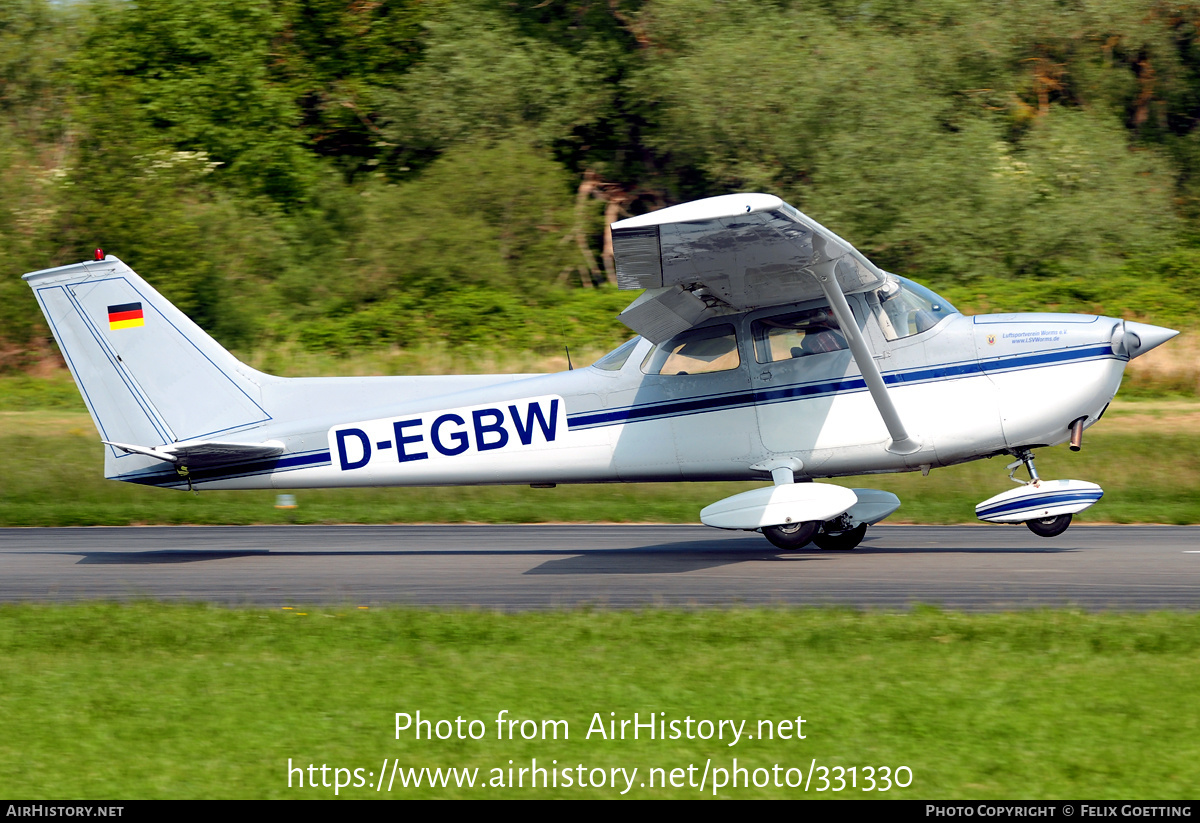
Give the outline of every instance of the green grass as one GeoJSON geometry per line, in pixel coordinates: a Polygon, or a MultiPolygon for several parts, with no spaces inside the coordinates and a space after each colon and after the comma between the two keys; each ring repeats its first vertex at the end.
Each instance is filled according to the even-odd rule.
{"type": "Polygon", "coordinates": [[[37,377],[26,375],[8,375],[0,377],[0,411],[65,410],[87,413],[80,393],[69,372],[64,369],[59,369],[44,377],[37,377]]]}
{"type": "MultiPolygon", "coordinates": [[[[807,777],[809,765],[910,767],[913,785],[885,796],[920,798],[1192,798],[1200,780],[1200,720],[1193,709],[1200,645],[1200,614],[1091,615],[1060,610],[973,617],[923,608],[901,614],[819,610],[583,611],[517,614],[328,608],[267,611],[143,604],[0,608],[0,796],[58,798],[333,797],[333,788],[288,788],[287,761],[379,772],[385,757],[407,767],[478,767],[482,777],[509,764],[639,768],[639,783],[650,768],[723,767],[799,767],[807,777]],[[665,719],[742,719],[751,734],[759,722],[804,718],[805,740],[609,740],[585,736],[595,713],[606,719],[665,711],[665,719]],[[409,731],[396,740],[395,712],[419,712],[424,719],[483,720],[483,740],[416,740],[409,731]],[[497,740],[495,718],[502,709],[515,719],[563,719],[569,723],[569,740],[497,740]]],[[[612,788],[400,790],[398,782],[389,796],[616,797],[612,788]]],[[[789,788],[723,789],[721,796],[831,797],[815,791],[819,774],[807,793],[789,788]]],[[[698,788],[635,788],[633,797],[697,797],[698,788]]],[[[341,790],[341,797],[384,796],[365,787],[341,790]]],[[[846,789],[839,797],[879,796],[846,789]]]]}

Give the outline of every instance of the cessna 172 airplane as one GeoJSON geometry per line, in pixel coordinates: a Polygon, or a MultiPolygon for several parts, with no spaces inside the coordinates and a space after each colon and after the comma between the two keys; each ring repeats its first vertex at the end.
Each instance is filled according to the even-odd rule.
{"type": "Polygon", "coordinates": [[[240,362],[114,256],[26,275],[83,396],[105,447],[105,477],[156,487],[225,489],[494,484],[530,484],[761,479],[772,484],[716,502],[700,511],[701,521],[717,528],[760,531],[779,548],[854,549],[866,530],[900,507],[893,493],[807,481],[841,476],[930,469],[996,455],[1010,454],[1009,478],[1020,485],[979,504],[975,514],[987,522],[1024,522],[1038,535],[1056,536],[1104,493],[1093,482],[1040,479],[1032,450],[1070,441],[1074,449],[1114,398],[1127,362],[1178,334],[1165,328],[1107,317],[1047,313],[964,316],[929,289],[878,269],[848,242],[773,195],[733,194],[677,205],[611,225],[619,286],[645,290],[619,317],[638,335],[587,368],[546,375],[281,378],[257,371],[240,362]],[[1029,481],[1013,476],[1023,464],[1029,481]]]}

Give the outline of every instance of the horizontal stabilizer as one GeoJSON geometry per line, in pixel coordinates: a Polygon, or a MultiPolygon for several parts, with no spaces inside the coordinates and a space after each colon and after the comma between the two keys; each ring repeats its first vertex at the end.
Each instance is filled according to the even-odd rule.
{"type": "Polygon", "coordinates": [[[101,441],[127,453],[143,455],[177,465],[192,467],[216,465],[277,456],[284,451],[284,444],[278,441],[272,440],[260,443],[249,443],[214,441],[198,441],[170,444],[154,447],[150,447],[106,441],[101,441]]]}

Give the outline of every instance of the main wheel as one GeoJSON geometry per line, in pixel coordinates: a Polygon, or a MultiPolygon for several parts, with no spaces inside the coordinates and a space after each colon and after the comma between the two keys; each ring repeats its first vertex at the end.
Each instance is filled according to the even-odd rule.
{"type": "Polygon", "coordinates": [[[1025,521],[1028,528],[1035,534],[1042,537],[1055,537],[1065,532],[1072,522],[1072,513],[1035,520],[1025,521]]]}
{"type": "Polygon", "coordinates": [[[796,550],[802,548],[811,542],[816,535],[821,525],[820,520],[803,522],[776,526],[764,527],[761,532],[776,547],[785,550],[796,550]]]}
{"type": "Polygon", "coordinates": [[[867,523],[862,523],[858,527],[843,531],[830,533],[826,532],[816,535],[813,541],[818,547],[824,550],[851,550],[857,547],[864,538],[867,528],[867,523]]]}

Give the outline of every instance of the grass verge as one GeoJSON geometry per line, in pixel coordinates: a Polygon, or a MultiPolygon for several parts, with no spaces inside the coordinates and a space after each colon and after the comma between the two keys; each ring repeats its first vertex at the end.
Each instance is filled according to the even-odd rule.
{"type": "Polygon", "coordinates": [[[715,768],[780,769],[781,782],[817,767],[855,769],[859,788],[820,792],[820,768],[806,792],[785,786],[719,788],[717,797],[880,797],[863,789],[865,767],[909,767],[913,783],[881,796],[920,798],[1191,798],[1200,777],[1200,720],[1192,709],[1200,646],[1200,615],[1173,613],[1129,615],[1049,611],[981,616],[919,608],[908,613],[790,610],[498,613],[333,609],[270,611],[142,604],[0,607],[0,723],[0,793],[7,797],[104,798],[333,798],[335,772],[326,772],[329,788],[288,787],[288,765],[339,768],[377,777],[385,761],[409,768],[477,769],[475,787],[392,787],[390,794],[366,785],[339,789],[338,797],[615,797],[610,768],[638,769],[627,797],[712,797],[715,768]],[[587,733],[595,721],[632,720],[634,713],[680,723],[680,739],[609,738],[587,733]],[[395,713],[431,720],[463,720],[463,739],[427,740],[396,730],[395,713]],[[560,770],[558,788],[510,787],[509,767],[526,768],[536,765],[560,770]],[[702,720],[742,722],[753,739],[698,739],[702,720]],[[496,717],[504,709],[509,719],[537,721],[536,739],[498,739],[496,717]],[[680,787],[649,787],[650,769],[681,769],[696,768],[680,787]],[[562,768],[577,776],[580,763],[592,783],[605,770],[604,787],[563,787],[562,768]],[[541,739],[543,720],[565,720],[557,739],[541,739]],[[694,786],[706,764],[710,773],[705,791],[694,786]]]}

